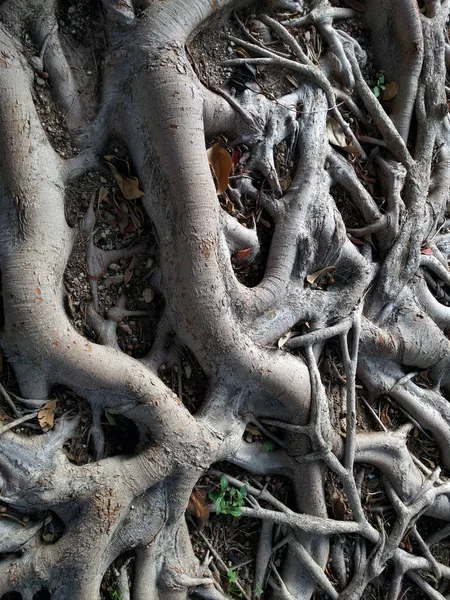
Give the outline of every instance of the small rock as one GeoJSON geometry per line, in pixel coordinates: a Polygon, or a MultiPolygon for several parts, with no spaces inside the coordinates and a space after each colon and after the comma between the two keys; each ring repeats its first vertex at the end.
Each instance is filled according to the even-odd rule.
{"type": "Polygon", "coordinates": [[[91,75],[92,74],[92,70],[91,72],[90,70],[86,72],[88,74],[86,75],[91,75]]]}
{"type": "MultiPolygon", "coordinates": [[[[41,77],[36,77],[36,83],[41,86],[45,86],[46,82],[44,81],[46,80],[41,77]]],[[[48,128],[49,130],[51,129],[49,128],[48,128]]]]}
{"type": "Polygon", "coordinates": [[[147,288],[143,290],[142,297],[145,303],[150,303],[153,301],[154,297],[154,293],[152,289],[151,288],[147,288]]]}
{"type": "Polygon", "coordinates": [[[100,182],[104,184],[108,183],[107,182],[107,179],[104,177],[100,177],[100,182]]]}

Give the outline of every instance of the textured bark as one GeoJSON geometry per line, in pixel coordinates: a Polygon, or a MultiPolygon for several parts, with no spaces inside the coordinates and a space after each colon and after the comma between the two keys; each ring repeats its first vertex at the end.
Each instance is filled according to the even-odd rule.
{"type": "Polygon", "coordinates": [[[55,386],[64,386],[89,403],[93,417],[91,434],[98,461],[79,466],[70,462],[63,447],[81,426],[79,418],[65,413],[46,434],[25,435],[9,426],[0,427],[0,506],[31,518],[25,528],[16,520],[0,519],[0,594],[16,592],[27,600],[46,589],[53,600],[97,600],[105,573],[118,557],[132,556],[134,566],[128,592],[126,568],[116,576],[123,595],[138,600],[180,600],[190,597],[224,599],[207,565],[200,565],[190,542],[185,513],[194,485],[216,463],[225,461],[258,475],[283,475],[292,481],[294,501],[289,508],[265,491],[250,487],[243,516],[263,521],[256,565],[257,583],[269,598],[304,600],[322,592],[332,598],[360,599],[388,565],[393,565],[389,599],[401,597],[407,577],[431,598],[442,597],[422,576],[427,570],[443,581],[450,577],[450,568],[432,554],[436,539],[424,541],[419,532],[421,517],[450,520],[450,447],[449,368],[450,292],[448,223],[450,127],[445,93],[447,1],[426,0],[422,9],[408,0],[364,1],[365,12],[333,7],[325,0],[271,2],[264,6],[244,0],[103,0],[105,59],[100,68],[101,104],[80,96],[76,63],[83,49],[71,46],[58,29],[58,3],[53,0],[5,0],[0,5],[0,266],[3,303],[0,348],[16,376],[22,399],[15,404],[4,390],[18,426],[49,399],[55,386]],[[123,317],[137,315],[120,304],[104,317],[93,280],[121,255],[101,253],[92,242],[95,219],[92,202],[81,225],[70,228],[65,214],[66,190],[81,176],[98,167],[111,137],[125,145],[144,194],[142,201],[157,241],[157,273],[152,278],[165,304],[152,349],[142,360],[126,355],[117,344],[116,327],[123,317]],[[290,94],[267,98],[250,86],[242,92],[208,90],[195,74],[186,46],[202,28],[214,28],[248,7],[260,13],[261,22],[285,43],[283,56],[256,39],[236,40],[251,54],[246,63],[293,72],[300,86],[290,94]],[[256,196],[274,225],[262,279],[251,288],[237,279],[233,254],[250,247],[252,260],[265,242],[219,206],[204,145],[220,133],[234,146],[245,144],[250,153],[247,169],[254,179],[241,178],[230,193],[241,204],[256,196]],[[77,332],[64,307],[64,274],[78,236],[90,236],[87,262],[94,296],[87,315],[98,336],[95,342],[77,332]],[[167,359],[169,338],[193,355],[208,380],[202,406],[192,415],[160,377],[159,367],[167,359]],[[48,73],[55,102],[81,152],[68,160],[54,149],[37,112],[33,70],[48,73]],[[370,33],[375,68],[400,85],[397,97],[383,104],[374,96],[365,68],[365,51],[338,24],[356,18],[370,33]],[[140,434],[134,454],[105,457],[101,416],[105,409],[131,419],[140,434]],[[389,429],[377,418],[372,433],[358,426],[361,383],[371,404],[386,394],[410,424],[389,429]],[[346,435],[337,432],[338,415],[317,367],[329,347],[337,348],[343,368],[341,410],[346,416],[346,435]],[[363,464],[379,471],[393,516],[389,530],[368,511],[362,494],[363,464]],[[440,465],[432,473],[407,446],[413,425],[423,429],[441,452],[440,465]],[[285,434],[279,449],[271,454],[242,438],[249,421],[264,427],[274,425],[285,434]],[[281,141],[290,146],[297,163],[288,189],[281,188],[273,155],[281,141]],[[290,32],[314,25],[325,51],[318,66],[290,32]],[[330,517],[326,480],[332,473],[340,480],[348,509],[345,519],[330,517]],[[353,148],[353,158],[329,143],[326,123],[332,116],[353,148]],[[330,191],[334,185],[351,200],[359,226],[345,222],[330,191]],[[42,539],[44,511],[51,511],[62,522],[62,535],[51,544],[42,539]],[[333,285],[310,284],[306,276],[332,265],[337,270],[333,285]],[[370,155],[376,188],[369,188],[363,171],[374,140],[379,151],[370,155]],[[26,32],[41,53],[32,58],[23,43],[26,32]],[[279,570],[272,561],[274,551],[288,547],[279,570]],[[411,554],[402,549],[409,531],[417,542],[411,554]],[[252,184],[259,177],[267,182],[262,194],[252,184]],[[350,128],[341,104],[355,114],[350,128]],[[357,128],[371,134],[357,140],[357,128]],[[427,370],[427,380],[414,378],[427,370]]]}

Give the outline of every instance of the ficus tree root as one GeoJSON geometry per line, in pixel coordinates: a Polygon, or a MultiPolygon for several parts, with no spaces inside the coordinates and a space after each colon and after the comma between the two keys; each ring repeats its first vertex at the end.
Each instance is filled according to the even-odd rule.
{"type": "MultiPolygon", "coordinates": [[[[0,384],[1,397],[11,418],[0,430],[0,595],[31,600],[43,593],[54,600],[97,600],[104,575],[118,557],[129,557],[114,571],[121,597],[140,600],[225,599],[209,558],[200,564],[190,540],[185,511],[195,485],[207,471],[240,489],[245,483],[232,465],[256,475],[283,475],[291,481],[294,498],[289,506],[255,483],[249,485],[242,517],[262,522],[252,591],[237,583],[243,597],[305,600],[314,596],[358,600],[388,567],[391,574],[385,597],[397,600],[411,584],[431,599],[445,597],[450,569],[434,550],[450,535],[450,528],[423,530],[423,520],[450,521],[450,408],[447,398],[450,388],[450,312],[449,237],[450,132],[446,88],[448,1],[364,0],[354,3],[361,11],[334,6],[328,1],[252,3],[246,0],[102,0],[105,54],[100,70],[102,100],[85,106],[77,88],[76,47],[68,44],[58,26],[57,0],[4,0],[0,5],[0,263],[3,302],[0,347],[18,382],[17,394],[0,384]],[[96,281],[111,264],[145,250],[145,246],[105,251],[95,245],[95,196],[78,227],[67,225],[65,189],[87,172],[98,168],[110,138],[119,139],[126,148],[145,196],[141,198],[158,246],[152,284],[165,302],[151,349],[142,359],[122,352],[116,331],[123,318],[146,316],[146,311],[127,310],[127,297],[104,312],[96,281]],[[298,84],[290,93],[267,97],[255,84],[212,91],[198,79],[185,46],[202,27],[217,28],[234,14],[240,36],[227,37],[242,49],[240,57],[227,60],[225,66],[259,68],[291,75],[298,84]],[[246,172],[230,180],[229,196],[243,214],[256,202],[274,227],[263,275],[252,288],[237,277],[235,256],[242,250],[253,261],[263,245],[254,220],[251,228],[219,205],[204,145],[219,136],[248,152],[246,172]],[[79,415],[64,413],[49,432],[24,434],[15,428],[36,418],[58,385],[88,401],[92,414],[91,439],[97,461],[77,466],[63,448],[81,426],[79,415]],[[73,247],[83,237],[92,297],[86,316],[96,340],[86,338],[73,325],[64,306],[64,275],[73,247]],[[208,380],[201,406],[192,414],[160,377],[160,368],[175,347],[189,350],[208,380]],[[36,73],[45,73],[72,137],[82,149],[70,159],[55,151],[38,115],[33,87],[36,73]],[[134,453],[105,457],[104,410],[133,421],[139,438],[134,453]],[[398,93],[384,103],[373,94],[365,51],[344,25],[352,18],[371,34],[373,68],[398,85],[398,93]],[[332,346],[342,364],[339,409],[333,403],[319,367],[332,346]],[[422,431],[440,450],[439,462],[431,470],[408,445],[413,429],[422,431]],[[387,504],[371,512],[364,499],[365,473],[379,472],[387,504]],[[325,483],[330,476],[340,480],[346,515],[331,515],[325,483]],[[254,423],[279,443],[273,453],[244,440],[247,424],[254,423]],[[378,399],[384,395],[403,416],[403,426],[389,426],[376,411],[378,399]],[[293,166],[291,184],[282,187],[276,156],[282,143],[293,166]],[[303,42],[303,32],[312,25],[323,43],[323,56],[314,58],[303,42]],[[250,8],[277,46],[268,44],[246,26],[250,8]],[[348,199],[357,218],[348,223],[335,204],[336,188],[348,199]],[[61,530],[51,538],[43,534],[50,511],[61,530]],[[347,145],[328,142],[330,123],[342,133],[347,145]],[[372,431],[360,427],[358,414],[369,406],[372,431]],[[23,44],[25,31],[39,50],[31,60],[23,44]],[[323,285],[319,274],[333,268],[334,278],[323,285]],[[338,430],[339,413],[345,414],[345,434],[338,430]],[[368,185],[368,164],[376,182],[368,185]],[[407,552],[405,537],[414,542],[407,552]]],[[[222,560],[203,535],[214,560],[222,560]]]]}

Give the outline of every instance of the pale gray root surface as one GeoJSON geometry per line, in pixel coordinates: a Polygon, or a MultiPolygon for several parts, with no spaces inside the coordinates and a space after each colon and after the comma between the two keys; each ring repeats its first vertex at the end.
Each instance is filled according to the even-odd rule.
{"type": "Polygon", "coordinates": [[[244,0],[105,0],[95,3],[103,53],[90,80],[81,74],[91,52],[63,29],[64,3],[53,0],[0,1],[0,346],[4,372],[13,373],[17,384],[3,377],[0,435],[0,598],[184,600],[189,597],[221,600],[234,593],[250,599],[368,598],[445,597],[450,574],[446,549],[450,532],[441,522],[450,521],[450,345],[449,231],[450,138],[446,78],[449,1],[371,0],[337,3],[321,0],[254,3],[244,0]],[[207,473],[238,490],[252,477],[240,518],[261,522],[252,580],[226,586],[226,564],[205,534],[199,534],[209,551],[203,563],[193,550],[186,513],[195,485],[207,473]],[[143,192],[140,231],[155,240],[153,246],[105,248],[98,246],[99,193],[93,196],[81,223],[68,226],[68,189],[102,163],[111,139],[122,147],[143,192]],[[114,307],[103,306],[98,280],[109,268],[148,250],[153,255],[141,277],[139,294],[156,293],[161,311],[127,308],[127,288],[114,307]],[[211,40],[228,20],[234,27],[225,67],[247,73],[243,84],[206,85],[188,48],[198,32],[210,29],[211,40]],[[79,415],[59,409],[54,427],[43,434],[35,417],[60,385],[90,405],[92,460],[76,465],[66,449],[87,423],[79,415]],[[66,305],[64,278],[72,252],[80,240],[86,245],[85,265],[91,292],[84,330],[75,324],[66,305]],[[241,164],[229,180],[227,210],[219,202],[205,148],[216,141],[236,151],[241,164]],[[158,319],[146,357],[126,354],[117,334],[126,321],[151,315],[158,319]],[[105,455],[105,415],[126,417],[136,427],[135,451],[105,455]],[[183,352],[194,358],[206,381],[204,396],[190,412],[183,402],[183,352]],[[39,86],[45,86],[77,151],[61,152],[43,116],[39,86]],[[268,476],[288,478],[291,496],[285,502],[258,483],[268,476]],[[161,376],[161,365],[176,365],[178,395],[161,376]],[[248,423],[271,442],[272,453],[247,438],[248,423]],[[257,82],[262,75],[273,84],[270,91],[257,82]],[[252,273],[252,263],[259,264],[259,279],[252,273]],[[49,522],[60,528],[49,535],[49,522]]]}

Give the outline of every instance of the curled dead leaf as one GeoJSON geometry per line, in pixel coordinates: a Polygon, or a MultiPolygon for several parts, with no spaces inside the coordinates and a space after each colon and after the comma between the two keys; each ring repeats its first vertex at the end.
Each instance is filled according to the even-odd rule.
{"type": "Polygon", "coordinates": [[[384,101],[388,101],[392,99],[398,94],[399,90],[399,85],[396,81],[392,81],[386,84],[385,83],[385,87],[381,94],[381,99],[384,101]]]}
{"type": "Polygon", "coordinates": [[[192,517],[198,529],[202,529],[208,519],[209,515],[207,494],[205,490],[200,490],[194,489],[190,497],[187,509],[187,511],[192,517]]]}
{"type": "Polygon", "coordinates": [[[54,423],[55,414],[57,403],[56,399],[48,402],[39,410],[38,414],[38,418],[39,424],[44,431],[47,431],[53,427],[54,423]]]}
{"type": "Polygon", "coordinates": [[[283,347],[290,338],[293,337],[297,336],[299,334],[296,332],[290,331],[285,334],[278,339],[277,345],[279,349],[282,349],[283,347]]]}
{"type": "Polygon", "coordinates": [[[341,148],[348,153],[358,155],[360,151],[353,144],[349,144],[344,131],[340,124],[333,118],[329,117],[327,121],[327,132],[328,138],[330,143],[341,148]]]}
{"type": "Polygon", "coordinates": [[[207,150],[207,156],[209,164],[210,164],[216,179],[216,193],[219,195],[224,193],[227,189],[229,176],[233,174],[234,170],[233,162],[229,153],[217,143],[216,143],[207,150]]]}
{"type": "Polygon", "coordinates": [[[125,199],[129,200],[139,198],[144,195],[143,191],[139,189],[139,182],[137,178],[130,175],[130,166],[127,160],[120,159],[113,155],[106,155],[104,158],[108,165],[125,199]]]}
{"type": "Polygon", "coordinates": [[[236,254],[236,258],[239,260],[241,260],[245,258],[250,254],[252,249],[250,248],[246,248],[248,249],[243,249],[238,251],[236,254]]]}
{"type": "Polygon", "coordinates": [[[334,266],[329,266],[324,268],[310,274],[306,277],[307,282],[311,284],[311,285],[315,283],[318,278],[322,275],[326,273],[336,269],[336,267],[334,266]]]}

